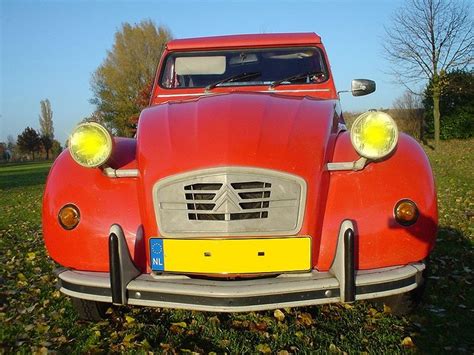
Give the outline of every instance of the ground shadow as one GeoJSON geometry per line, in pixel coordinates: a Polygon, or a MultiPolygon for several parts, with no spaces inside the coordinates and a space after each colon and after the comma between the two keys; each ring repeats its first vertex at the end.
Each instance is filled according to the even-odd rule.
{"type": "Polygon", "coordinates": [[[472,321],[474,317],[474,279],[473,275],[474,265],[474,248],[471,240],[459,230],[447,227],[440,226],[437,236],[437,244],[430,258],[430,266],[427,285],[422,303],[418,311],[409,318],[413,324],[415,335],[414,339],[420,350],[427,353],[447,352],[472,353],[474,349],[474,327],[472,321]]]}

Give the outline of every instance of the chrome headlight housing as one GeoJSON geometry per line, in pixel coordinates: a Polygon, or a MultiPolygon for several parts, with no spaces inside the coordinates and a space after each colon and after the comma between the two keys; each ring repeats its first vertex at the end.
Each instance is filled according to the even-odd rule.
{"type": "Polygon", "coordinates": [[[110,158],[113,147],[113,140],[109,131],[101,125],[95,122],[86,122],[78,125],[70,136],[68,143],[69,150],[72,157],[79,165],[90,168],[101,166],[110,158]]]}
{"type": "Polygon", "coordinates": [[[359,116],[353,123],[350,134],[352,144],[355,150],[363,157],[373,160],[377,160],[385,157],[392,153],[397,144],[399,135],[397,125],[390,115],[380,111],[368,111],[359,116]]]}

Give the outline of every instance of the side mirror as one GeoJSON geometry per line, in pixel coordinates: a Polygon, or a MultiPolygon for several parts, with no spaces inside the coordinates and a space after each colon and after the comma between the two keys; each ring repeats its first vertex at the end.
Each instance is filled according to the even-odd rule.
{"type": "Polygon", "coordinates": [[[367,95],[374,92],[376,89],[376,84],[374,81],[366,79],[353,79],[351,85],[351,91],[353,96],[362,96],[367,95]]]}

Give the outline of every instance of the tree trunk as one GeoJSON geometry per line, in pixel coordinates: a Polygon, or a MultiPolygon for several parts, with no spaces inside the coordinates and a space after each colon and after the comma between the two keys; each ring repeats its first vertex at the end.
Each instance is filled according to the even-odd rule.
{"type": "Polygon", "coordinates": [[[420,141],[426,144],[425,136],[424,135],[425,123],[424,118],[424,114],[421,114],[419,120],[420,127],[419,128],[419,133],[420,141]]]}
{"type": "Polygon", "coordinates": [[[50,150],[46,149],[46,160],[49,160],[49,151],[50,150]]]}
{"type": "Polygon", "coordinates": [[[436,150],[438,150],[439,146],[440,136],[440,109],[439,105],[440,99],[440,89],[438,85],[434,85],[436,86],[433,89],[433,109],[434,127],[435,149],[436,150]]]}

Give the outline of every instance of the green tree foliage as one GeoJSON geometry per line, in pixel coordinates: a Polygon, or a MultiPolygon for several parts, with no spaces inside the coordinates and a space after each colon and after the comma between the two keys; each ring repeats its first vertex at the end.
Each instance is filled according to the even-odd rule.
{"type": "Polygon", "coordinates": [[[143,91],[151,87],[158,62],[166,44],[171,38],[171,34],[166,28],[161,26],[157,27],[152,21],[148,20],[135,25],[125,23],[115,35],[114,45],[107,55],[104,61],[93,74],[91,84],[94,96],[91,102],[97,106],[97,110],[107,126],[115,131],[118,135],[129,136],[133,135],[135,122],[142,109],[148,105],[148,101],[144,102],[141,98],[143,91]]]}
{"type": "Polygon", "coordinates": [[[7,144],[3,142],[0,142],[0,161],[7,160],[7,144]]]}
{"type": "Polygon", "coordinates": [[[41,145],[41,140],[39,135],[37,131],[32,128],[28,127],[18,136],[17,141],[17,145],[22,152],[31,153],[34,161],[35,158],[35,152],[39,152],[41,145]]]}
{"type": "Polygon", "coordinates": [[[83,118],[79,123],[92,122],[96,122],[101,124],[105,126],[109,126],[105,120],[104,119],[103,114],[99,111],[95,110],[97,111],[92,112],[89,116],[83,118]]]}
{"type": "Polygon", "coordinates": [[[59,141],[58,141],[54,139],[52,141],[51,152],[53,156],[53,157],[57,157],[62,151],[63,148],[62,147],[59,141]]]}
{"type": "Polygon", "coordinates": [[[40,140],[41,140],[41,144],[44,149],[46,153],[46,159],[49,160],[49,153],[53,145],[53,139],[49,138],[51,137],[47,135],[41,135],[40,140]]]}
{"type": "MultiPolygon", "coordinates": [[[[444,89],[440,98],[440,102],[441,124],[443,128],[440,135],[440,139],[446,139],[457,138],[462,139],[474,137],[474,71],[454,71],[443,76],[443,83],[444,89]]],[[[433,86],[431,81],[425,91],[425,97],[423,102],[425,109],[425,118],[427,125],[427,130],[429,135],[433,136],[434,132],[433,105],[432,94],[433,96],[433,86]]]]}

